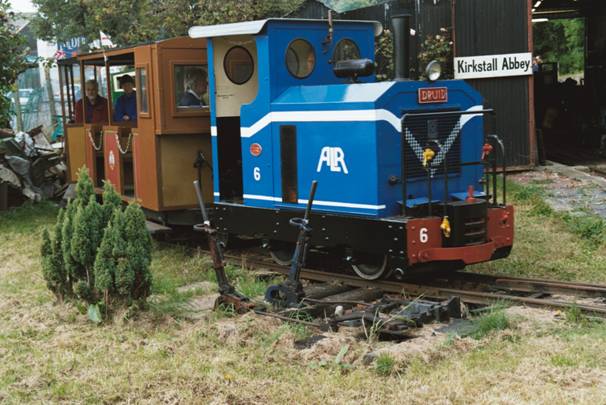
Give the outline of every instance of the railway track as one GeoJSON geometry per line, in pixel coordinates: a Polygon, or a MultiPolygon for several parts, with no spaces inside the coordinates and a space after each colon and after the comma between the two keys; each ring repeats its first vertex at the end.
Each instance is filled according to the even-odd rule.
{"type": "MultiPolygon", "coordinates": [[[[606,318],[606,286],[586,283],[577,283],[538,279],[533,279],[462,272],[454,272],[446,276],[407,279],[402,281],[386,280],[367,281],[353,275],[340,273],[330,273],[316,269],[306,268],[301,273],[301,278],[315,282],[338,283],[353,287],[378,289],[386,293],[395,293],[410,297],[422,297],[443,300],[458,296],[463,303],[480,306],[490,305],[500,301],[507,301],[534,307],[539,307],[563,310],[574,307],[586,314],[606,318]]],[[[256,253],[238,255],[226,255],[226,259],[233,264],[242,266],[249,269],[263,269],[282,274],[288,273],[288,268],[274,263],[266,257],[256,253]]]]}

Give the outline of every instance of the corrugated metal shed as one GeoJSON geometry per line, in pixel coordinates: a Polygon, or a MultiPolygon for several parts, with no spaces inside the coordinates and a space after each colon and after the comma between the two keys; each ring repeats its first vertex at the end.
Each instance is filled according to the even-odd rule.
{"type": "MultiPolygon", "coordinates": [[[[456,56],[472,56],[529,52],[529,8],[528,0],[457,0],[455,4],[455,32],[456,56]]],[[[469,80],[472,85],[480,91],[489,105],[497,110],[497,133],[505,140],[508,156],[508,165],[525,166],[535,162],[534,146],[531,141],[534,137],[533,110],[531,103],[531,93],[532,78],[527,76],[522,77],[469,80]]]]}
{"type": "Polygon", "coordinates": [[[322,19],[327,18],[329,9],[325,5],[319,1],[315,0],[306,0],[299,8],[288,16],[290,18],[297,18],[318,19],[322,19]]]}

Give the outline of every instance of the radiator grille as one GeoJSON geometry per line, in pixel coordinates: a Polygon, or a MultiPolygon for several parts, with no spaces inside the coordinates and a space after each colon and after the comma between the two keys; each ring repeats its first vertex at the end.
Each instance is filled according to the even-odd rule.
{"type": "Polygon", "coordinates": [[[426,177],[427,173],[422,164],[422,152],[428,145],[437,152],[432,162],[433,173],[439,176],[443,173],[444,159],[446,160],[448,173],[459,173],[461,159],[460,114],[452,114],[426,116],[420,115],[410,115],[405,117],[402,124],[402,132],[404,136],[404,157],[408,178],[426,177]],[[433,141],[437,140],[443,150],[437,149],[433,141]]]}

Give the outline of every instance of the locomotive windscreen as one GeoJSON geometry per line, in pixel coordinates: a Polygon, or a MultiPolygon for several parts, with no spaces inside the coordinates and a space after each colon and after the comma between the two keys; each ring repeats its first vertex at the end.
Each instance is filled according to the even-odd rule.
{"type": "Polygon", "coordinates": [[[436,153],[430,164],[436,177],[441,176],[444,170],[444,160],[446,164],[448,173],[459,173],[461,158],[460,114],[452,114],[452,110],[447,114],[441,115],[437,113],[410,113],[404,116],[402,123],[402,130],[404,145],[404,153],[405,165],[408,179],[428,176],[423,164],[423,151],[427,148],[431,148],[436,153]]]}

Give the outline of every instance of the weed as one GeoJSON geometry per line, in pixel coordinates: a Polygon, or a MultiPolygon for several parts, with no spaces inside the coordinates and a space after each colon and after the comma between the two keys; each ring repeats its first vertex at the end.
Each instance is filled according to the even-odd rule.
{"type": "Polygon", "coordinates": [[[606,222],[601,218],[591,214],[584,214],[580,212],[576,215],[564,214],[562,218],[570,231],[591,243],[594,246],[600,246],[606,239],[606,222]]]}
{"type": "Polygon", "coordinates": [[[468,335],[476,339],[482,339],[494,331],[504,330],[510,327],[511,324],[503,308],[496,307],[492,309],[486,314],[478,318],[474,322],[474,326],[468,335]]]}
{"type": "Polygon", "coordinates": [[[565,318],[567,322],[576,324],[583,323],[586,319],[586,318],[583,314],[579,306],[575,304],[574,304],[567,308],[566,310],[564,314],[565,314],[565,318]]]}
{"type": "Polygon", "coordinates": [[[540,198],[543,191],[543,189],[537,185],[521,186],[513,183],[507,182],[508,189],[514,199],[520,202],[533,202],[540,198]]]}
{"type": "Polygon", "coordinates": [[[307,312],[305,311],[300,310],[296,310],[289,313],[288,316],[290,318],[302,321],[310,322],[314,321],[314,317],[307,312]]]}
{"type": "Polygon", "coordinates": [[[548,217],[553,215],[554,214],[554,210],[547,203],[542,200],[539,200],[535,201],[533,206],[530,212],[531,215],[541,217],[548,217]]]}
{"type": "Polygon", "coordinates": [[[396,363],[394,357],[387,353],[382,353],[376,358],[375,363],[375,371],[380,375],[387,376],[393,374],[395,370],[395,365],[396,363]]]}
{"type": "Polygon", "coordinates": [[[235,317],[237,313],[233,304],[223,304],[223,303],[216,307],[215,311],[218,315],[219,318],[224,317],[230,318],[235,317]]]}
{"type": "Polygon", "coordinates": [[[294,336],[296,341],[304,340],[309,338],[311,336],[311,332],[309,328],[304,325],[295,323],[288,323],[288,329],[292,332],[294,336]]]}
{"type": "Polygon", "coordinates": [[[576,366],[576,362],[572,359],[563,355],[557,354],[552,356],[551,355],[550,361],[554,366],[561,367],[571,367],[576,366]]]}

